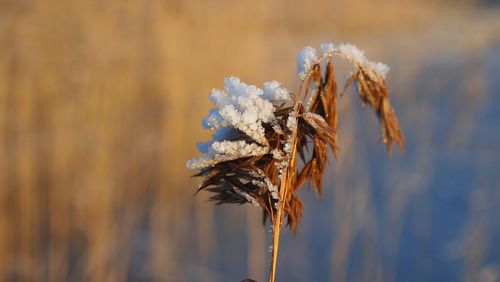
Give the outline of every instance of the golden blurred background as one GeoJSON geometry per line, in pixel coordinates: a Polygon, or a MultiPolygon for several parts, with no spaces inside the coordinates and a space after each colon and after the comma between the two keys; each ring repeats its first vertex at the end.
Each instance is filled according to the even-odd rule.
{"type": "Polygon", "coordinates": [[[407,138],[407,150],[387,157],[372,113],[362,108],[354,92],[340,99],[340,159],[331,163],[323,199],[316,199],[312,192],[304,191],[305,207],[304,221],[295,238],[287,230],[281,243],[277,277],[279,281],[500,281],[500,223],[497,216],[500,205],[500,8],[497,1],[322,0],[306,1],[186,1],[164,0],[126,1],[0,0],[0,281],[239,281],[248,277],[265,282],[268,269],[270,234],[261,224],[260,211],[248,206],[212,206],[205,192],[193,197],[198,182],[185,167],[186,160],[196,156],[196,143],[209,138],[210,132],[204,131],[199,123],[211,107],[207,96],[212,88],[221,88],[225,76],[235,75],[256,86],[275,78],[293,90],[297,85],[294,56],[302,47],[327,42],[351,42],[365,50],[369,59],[389,63],[388,85],[407,138]]]}

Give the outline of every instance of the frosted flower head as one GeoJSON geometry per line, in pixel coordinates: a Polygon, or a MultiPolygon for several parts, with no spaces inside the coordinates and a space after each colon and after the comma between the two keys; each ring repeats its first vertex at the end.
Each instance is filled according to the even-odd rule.
{"type": "Polygon", "coordinates": [[[305,48],[300,51],[296,58],[297,68],[297,72],[300,78],[303,80],[314,65],[317,62],[318,58],[316,50],[313,47],[307,46],[305,48]]]}
{"type": "Polygon", "coordinates": [[[224,161],[233,160],[240,158],[263,155],[269,152],[268,142],[265,136],[264,122],[272,126],[279,127],[274,114],[275,106],[279,106],[290,99],[289,92],[276,81],[266,82],[263,89],[246,84],[236,77],[229,77],[224,80],[224,90],[213,89],[208,97],[215,106],[203,120],[202,124],[205,128],[215,130],[212,140],[198,144],[198,148],[202,155],[198,158],[188,161],[187,166],[192,169],[202,169],[224,161]],[[243,140],[235,140],[231,138],[237,132],[242,132],[258,143],[249,143],[243,140]]]}
{"type": "Polygon", "coordinates": [[[236,77],[227,77],[224,82],[224,90],[213,89],[209,97],[212,102],[216,107],[205,118],[202,123],[205,128],[212,129],[218,129],[224,127],[232,127],[238,129],[246,134],[259,143],[265,144],[264,129],[261,123],[268,123],[275,119],[274,112],[275,108],[272,102],[276,99],[283,101],[287,99],[288,92],[275,81],[268,85],[266,93],[261,89],[255,86],[246,84],[236,77]]]}

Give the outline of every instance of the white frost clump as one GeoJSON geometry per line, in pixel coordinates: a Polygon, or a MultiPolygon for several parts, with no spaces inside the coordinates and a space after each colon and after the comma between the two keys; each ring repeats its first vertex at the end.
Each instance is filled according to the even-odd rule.
{"type": "MultiPolygon", "coordinates": [[[[369,61],[366,57],[363,51],[358,48],[352,44],[342,44],[335,49],[340,53],[347,59],[381,76],[385,79],[386,76],[390,68],[385,64],[382,63],[369,61]]],[[[371,75],[370,73],[367,74],[371,75]]]]}
{"type": "Polygon", "coordinates": [[[275,119],[274,112],[275,108],[270,100],[263,96],[265,91],[254,86],[245,84],[235,77],[230,77],[225,79],[225,87],[224,91],[216,89],[212,90],[210,98],[217,108],[211,111],[208,116],[204,119],[202,123],[205,128],[216,129],[226,127],[231,127],[239,129],[253,139],[261,144],[267,144],[264,135],[264,130],[262,123],[267,123],[275,119]]]}
{"type": "Polygon", "coordinates": [[[364,52],[352,44],[342,44],[337,47],[337,51],[339,52],[349,60],[362,66],[366,65],[367,61],[364,52]]]}
{"type": "Polygon", "coordinates": [[[296,58],[297,68],[297,72],[300,78],[303,80],[314,65],[317,62],[318,58],[316,51],[313,47],[307,46],[305,48],[300,51],[296,58]]]}
{"type": "Polygon", "coordinates": [[[389,72],[390,68],[389,66],[383,63],[377,62],[369,62],[369,68],[370,68],[375,72],[379,74],[385,79],[388,72],[389,72]]]}
{"type": "Polygon", "coordinates": [[[216,164],[220,162],[238,159],[238,158],[263,155],[269,153],[269,148],[255,144],[250,144],[241,140],[239,141],[216,141],[203,143],[203,150],[200,150],[203,154],[198,158],[188,161],[187,166],[191,169],[202,169],[216,164]]]}
{"type": "Polygon", "coordinates": [[[286,102],[291,99],[288,91],[286,88],[282,87],[280,83],[276,81],[272,81],[270,82],[266,82],[264,83],[263,94],[263,98],[272,101],[276,103],[282,103],[286,102]]]}
{"type": "Polygon", "coordinates": [[[297,117],[295,113],[295,112],[291,111],[289,115],[287,121],[287,126],[290,131],[294,131],[297,126],[297,117]]]}

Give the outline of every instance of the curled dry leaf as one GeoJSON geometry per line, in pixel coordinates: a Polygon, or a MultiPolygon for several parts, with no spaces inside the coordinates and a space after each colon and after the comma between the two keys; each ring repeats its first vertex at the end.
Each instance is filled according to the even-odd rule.
{"type": "Polygon", "coordinates": [[[400,127],[398,119],[390,102],[388,95],[388,91],[385,80],[382,76],[375,73],[370,69],[365,69],[360,67],[355,73],[356,75],[356,81],[358,93],[362,101],[365,105],[367,104],[375,111],[380,122],[381,130],[384,143],[386,143],[387,149],[390,152],[392,148],[392,143],[396,142],[400,148],[404,149],[404,137],[400,127]]]}

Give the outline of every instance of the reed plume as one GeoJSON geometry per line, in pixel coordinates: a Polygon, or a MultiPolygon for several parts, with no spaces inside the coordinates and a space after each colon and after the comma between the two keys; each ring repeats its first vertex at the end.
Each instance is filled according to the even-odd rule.
{"type": "Polygon", "coordinates": [[[323,176],[327,165],[329,147],[336,159],[339,152],[337,139],[338,131],[337,99],[352,86],[357,90],[363,104],[370,106],[375,112],[380,122],[382,136],[389,152],[394,142],[404,148],[404,138],[396,115],[390,103],[385,77],[389,69],[386,65],[369,61],[361,50],[350,44],[342,44],[338,46],[328,43],[321,46],[322,54],[318,55],[316,50],[308,45],[297,55],[297,71],[301,81],[299,90],[293,94],[276,81],[266,82],[262,88],[246,84],[235,77],[225,78],[224,90],[213,89],[209,97],[216,107],[203,121],[203,127],[214,130],[213,140],[197,145],[202,155],[198,158],[188,161],[188,168],[199,170],[195,176],[204,177],[197,191],[205,190],[212,193],[211,199],[217,204],[231,203],[236,204],[250,203],[263,210],[264,224],[269,217],[273,233],[272,258],[270,268],[269,281],[275,281],[280,231],[286,216],[286,225],[295,233],[302,216],[303,204],[297,193],[308,181],[321,196],[323,176]],[[334,57],[343,58],[352,63],[352,69],[347,77],[341,94],[338,96],[338,87],[335,77],[334,57]],[[298,157],[303,164],[298,168],[298,157]]]}

